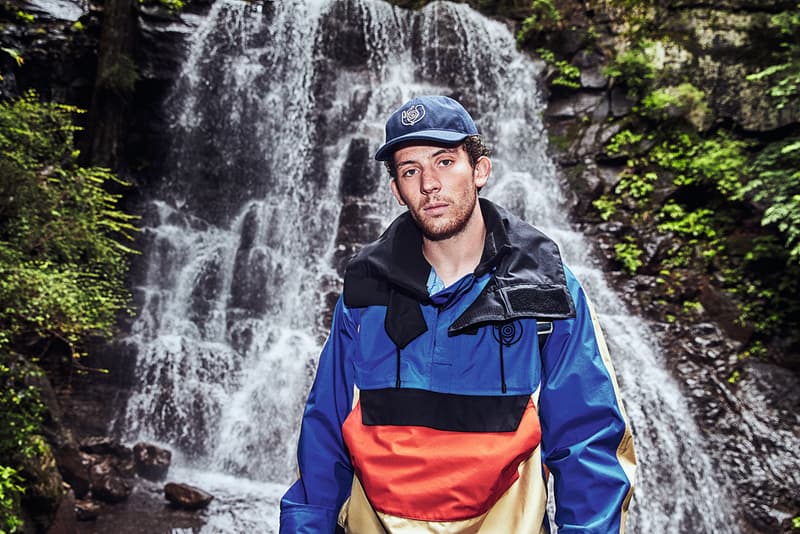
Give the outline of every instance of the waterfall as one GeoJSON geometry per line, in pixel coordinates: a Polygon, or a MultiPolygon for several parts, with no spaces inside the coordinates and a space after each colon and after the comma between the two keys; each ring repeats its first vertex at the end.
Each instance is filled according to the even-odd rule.
{"type": "Polygon", "coordinates": [[[362,242],[372,239],[401,209],[392,201],[384,169],[370,158],[383,138],[383,121],[397,105],[417,94],[447,94],[465,103],[493,150],[494,173],[484,194],[541,228],[560,244],[565,259],[585,285],[606,330],[627,410],[634,426],[640,471],[628,532],[727,532],[733,523],[724,481],[717,479],[700,434],[675,383],[664,369],[654,336],[643,322],[628,314],[589,254],[590,242],[570,226],[555,169],[547,154],[547,135],[541,121],[543,103],[536,87],[540,66],[516,49],[512,31],[504,24],[484,18],[463,4],[435,3],[416,13],[376,0],[267,0],[262,6],[235,0],[217,0],[191,37],[186,61],[163,110],[171,120],[164,167],[145,214],[145,252],[135,291],[141,311],[125,341],[136,351],[135,388],[115,425],[130,440],[146,438],[176,450],[179,473],[215,491],[207,532],[268,531],[277,527],[277,498],[295,475],[294,454],[300,417],[324,335],[331,304],[339,290],[342,263],[362,242]]]}

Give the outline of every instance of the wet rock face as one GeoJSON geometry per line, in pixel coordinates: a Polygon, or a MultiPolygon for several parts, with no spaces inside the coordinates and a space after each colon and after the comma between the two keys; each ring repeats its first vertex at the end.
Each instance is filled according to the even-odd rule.
{"type": "MultiPolygon", "coordinates": [[[[715,459],[717,468],[732,485],[740,516],[731,519],[731,530],[746,532],[791,532],[791,518],[800,514],[797,492],[800,463],[795,452],[800,446],[800,424],[796,416],[800,402],[800,381],[796,373],[769,363],[738,359],[744,342],[751,337],[752,326],[739,324],[737,306],[706,273],[672,269],[676,291],[669,292],[657,279],[662,275],[655,267],[673,247],[666,236],[642,236],[644,265],[634,277],[624,272],[616,260],[614,246],[632,231],[624,222],[603,223],[591,203],[603,193],[613,193],[628,155],[606,155],[603,148],[632,108],[623,86],[604,87],[595,75],[582,76],[579,90],[551,89],[545,118],[555,159],[559,162],[567,187],[567,200],[576,221],[592,238],[601,257],[606,257],[606,273],[634,314],[649,318],[659,335],[669,369],[678,380],[715,459]],[[697,309],[689,314],[683,307],[684,302],[696,303],[697,309]]],[[[751,131],[766,131],[800,121],[800,109],[778,111],[763,94],[765,89],[744,79],[753,71],[775,36],[760,36],[773,9],[792,9],[789,3],[773,7],[767,2],[750,3],[742,10],[742,2],[730,1],[721,3],[669,2],[670,16],[661,17],[665,31],[674,35],[673,44],[661,50],[664,61],[658,75],[689,81],[704,91],[710,112],[695,125],[702,128],[709,120],[723,121],[751,131]]],[[[579,64],[583,73],[594,50],[573,50],[568,42],[560,52],[579,64]]],[[[663,202],[674,191],[661,182],[656,184],[655,202],[663,202]]],[[[600,35],[597,41],[612,46],[614,38],[600,35]]],[[[595,20],[600,28],[603,17],[596,13],[595,20]]],[[[613,21],[608,18],[604,26],[610,30],[613,21]]]]}
{"type": "Polygon", "coordinates": [[[364,138],[355,138],[349,145],[345,163],[342,167],[340,177],[340,196],[345,197],[365,197],[377,191],[380,185],[367,178],[376,175],[372,171],[375,164],[372,151],[374,142],[364,138]]]}
{"type": "Polygon", "coordinates": [[[0,40],[5,48],[16,51],[24,63],[18,64],[11,54],[4,52],[0,54],[3,76],[0,86],[0,96],[6,98],[18,96],[29,88],[35,88],[43,99],[76,104],[86,109],[89,105],[96,66],[96,45],[99,38],[101,21],[99,14],[100,2],[87,4],[65,0],[38,0],[31,2],[11,0],[0,9],[0,40]],[[31,17],[32,21],[25,21],[15,14],[24,13],[31,17]]]}
{"type": "Polygon", "coordinates": [[[48,534],[78,534],[78,529],[76,522],[76,513],[77,505],[75,497],[72,491],[67,491],[61,501],[50,526],[48,530],[48,534]]]}
{"type": "Polygon", "coordinates": [[[365,66],[369,58],[369,52],[366,37],[362,28],[355,25],[342,24],[341,21],[362,19],[362,15],[358,11],[362,8],[358,3],[350,0],[336,2],[329,11],[329,16],[324,19],[321,33],[322,37],[322,45],[321,49],[326,56],[345,68],[355,68],[365,66]]]}
{"type": "Polygon", "coordinates": [[[29,515],[25,519],[33,529],[45,529],[53,520],[65,495],[61,477],[58,471],[55,459],[50,449],[46,448],[36,455],[28,457],[21,455],[17,458],[21,474],[27,482],[26,490],[21,499],[22,510],[24,515],[29,515]]]}
{"type": "Polygon", "coordinates": [[[726,410],[721,411],[718,427],[727,436],[738,436],[737,439],[718,440],[718,446],[726,451],[723,461],[727,463],[726,468],[735,473],[744,504],[743,509],[751,525],[767,525],[767,532],[794,532],[790,522],[800,508],[800,493],[786,489],[800,487],[800,466],[796,456],[798,440],[797,426],[792,427],[787,421],[796,421],[800,406],[800,381],[796,375],[785,369],[764,362],[747,361],[741,367],[739,380],[729,388],[728,405],[733,408],[733,414],[726,410]]]}
{"type": "Polygon", "coordinates": [[[674,45],[664,48],[664,65],[668,72],[677,79],[689,73],[692,83],[703,90],[718,118],[732,120],[747,130],[765,132],[800,121],[800,110],[790,105],[780,110],[766,94],[769,82],[747,80],[747,76],[770,62],[765,56],[768,50],[777,48],[777,34],[768,22],[776,6],[749,6],[746,11],[738,11],[715,4],[712,8],[692,5],[673,11],[673,16],[664,19],[664,30],[674,37],[674,45]]]}
{"type": "Polygon", "coordinates": [[[80,499],[88,494],[90,486],[89,468],[91,464],[90,460],[84,455],[74,446],[68,446],[63,448],[54,450],[58,467],[64,481],[71,487],[74,492],[74,496],[80,499]]]}
{"type": "MultiPolygon", "coordinates": [[[[601,257],[605,257],[608,276],[634,314],[649,318],[658,332],[668,367],[678,379],[716,462],[715,468],[732,482],[740,516],[731,520],[732,530],[747,532],[790,532],[791,519],[800,513],[796,488],[800,464],[794,452],[800,447],[800,423],[797,418],[800,395],[795,372],[770,364],[737,358],[753,329],[738,322],[739,311],[730,296],[719,290],[716,281],[704,273],[675,269],[670,272],[678,291],[666,291],[656,267],[672,247],[667,237],[641,235],[644,265],[635,277],[621,271],[613,246],[623,240],[632,227],[625,222],[603,223],[591,203],[605,193],[613,194],[628,155],[606,155],[603,148],[633,107],[623,86],[605,87],[591,58],[595,49],[574,48],[578,39],[566,40],[562,37],[546,42],[562,57],[570,58],[581,70],[581,87],[573,91],[551,86],[545,119],[554,154],[568,187],[567,200],[576,222],[591,236],[601,257]],[[689,313],[682,307],[686,301],[696,303],[699,308],[689,313]]],[[[732,123],[741,129],[764,132],[800,121],[800,109],[778,111],[763,97],[764,87],[746,80],[746,76],[765,63],[763,56],[777,36],[764,35],[769,15],[777,10],[795,8],[789,1],[778,6],[768,2],[751,3],[726,1],[713,3],[669,2],[669,15],[661,18],[664,31],[673,36],[672,44],[659,51],[665,59],[658,76],[690,81],[704,91],[709,111],[695,123],[701,128],[713,121],[732,123]]],[[[594,13],[595,28],[606,28],[607,34],[598,36],[597,41],[613,48],[614,22],[623,18],[594,13]]],[[[659,182],[654,193],[657,202],[664,202],[674,190],[659,182]]],[[[578,27],[588,28],[588,19],[565,7],[578,27]]]]}

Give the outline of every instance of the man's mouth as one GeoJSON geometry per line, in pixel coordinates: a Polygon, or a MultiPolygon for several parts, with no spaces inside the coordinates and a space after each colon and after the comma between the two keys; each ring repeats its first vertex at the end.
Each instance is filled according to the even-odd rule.
{"type": "Polygon", "coordinates": [[[429,202],[423,206],[423,211],[428,215],[434,216],[442,214],[445,211],[449,204],[447,202],[437,201],[429,202]]]}

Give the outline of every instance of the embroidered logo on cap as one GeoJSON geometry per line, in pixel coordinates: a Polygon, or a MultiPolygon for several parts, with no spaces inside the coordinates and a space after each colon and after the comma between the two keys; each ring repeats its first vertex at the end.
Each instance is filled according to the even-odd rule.
{"type": "Polygon", "coordinates": [[[418,104],[407,109],[402,111],[401,118],[402,125],[411,126],[420,121],[425,115],[425,110],[424,105],[418,104]]]}

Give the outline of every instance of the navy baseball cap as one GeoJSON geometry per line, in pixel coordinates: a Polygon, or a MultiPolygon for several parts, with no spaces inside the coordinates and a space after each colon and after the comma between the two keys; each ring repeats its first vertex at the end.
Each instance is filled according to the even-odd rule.
{"type": "Polygon", "coordinates": [[[406,103],[389,117],[385,127],[386,141],[375,154],[375,159],[379,161],[389,161],[399,146],[410,141],[424,141],[455,145],[472,135],[479,135],[476,125],[467,111],[454,99],[444,96],[419,96],[406,103]]]}

